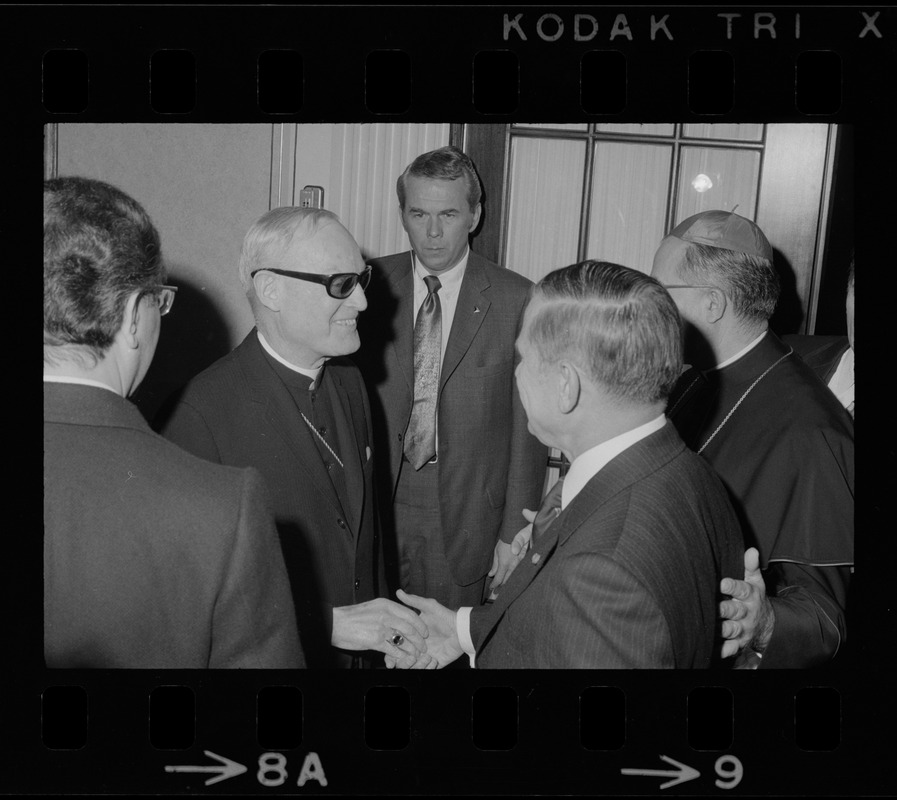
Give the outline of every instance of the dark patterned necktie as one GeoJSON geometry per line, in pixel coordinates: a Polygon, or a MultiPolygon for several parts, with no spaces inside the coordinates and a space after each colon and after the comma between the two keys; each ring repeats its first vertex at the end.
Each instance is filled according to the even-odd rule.
{"type": "Polygon", "coordinates": [[[437,293],[442,285],[437,277],[429,275],[424,278],[428,293],[418,313],[413,334],[414,369],[414,397],[411,417],[404,441],[404,454],[417,471],[436,455],[436,412],[441,356],[442,333],[441,328],[441,306],[437,293]]]}
{"type": "Polygon", "coordinates": [[[532,538],[533,544],[546,531],[559,515],[561,510],[561,502],[562,490],[564,479],[560,478],[552,487],[545,496],[533,524],[532,538]]]}

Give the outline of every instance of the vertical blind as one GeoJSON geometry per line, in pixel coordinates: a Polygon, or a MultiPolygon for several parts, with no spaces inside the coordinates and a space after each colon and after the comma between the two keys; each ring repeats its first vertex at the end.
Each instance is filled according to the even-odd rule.
{"type": "Polygon", "coordinates": [[[365,259],[407,250],[409,245],[401,223],[395,187],[397,178],[414,158],[423,153],[447,145],[449,141],[449,124],[384,124],[333,124],[331,136],[330,199],[327,207],[335,212],[357,241],[365,259]]]}

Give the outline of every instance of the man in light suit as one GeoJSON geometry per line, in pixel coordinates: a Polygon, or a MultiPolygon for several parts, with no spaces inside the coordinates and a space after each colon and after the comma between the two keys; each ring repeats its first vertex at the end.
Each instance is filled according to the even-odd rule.
{"type": "Polygon", "coordinates": [[[513,386],[514,343],[531,284],[526,278],[492,263],[469,250],[468,238],[481,220],[480,183],[471,160],[455,147],[444,147],[417,157],[397,180],[399,206],[412,251],[372,260],[371,313],[362,321],[362,347],[356,359],[365,376],[374,404],[378,465],[385,528],[396,535],[389,545],[391,580],[407,591],[437,598],[447,605],[482,603],[487,576],[493,577],[491,587],[498,587],[514,564],[510,543],[525,522],[520,510],[537,506],[544,482],[547,452],[527,431],[525,415],[513,386]]]}
{"type": "Polygon", "coordinates": [[[356,242],[333,214],[320,209],[285,207],[266,212],[245,235],[240,261],[240,276],[257,324],[237,348],[190,381],[164,425],[165,435],[196,455],[220,463],[258,468],[273,496],[276,521],[294,598],[302,641],[309,667],[357,667],[373,665],[372,650],[412,659],[425,649],[426,628],[412,611],[383,597],[382,565],[374,500],[371,419],[365,388],[359,370],[345,356],[358,349],[357,317],[367,306],[364,290],[369,277],[356,242]]]}
{"type": "Polygon", "coordinates": [[[493,605],[451,611],[432,600],[398,593],[401,600],[420,609],[430,631],[428,652],[416,667],[444,666],[465,652],[482,668],[699,668],[710,666],[716,647],[718,580],[741,573],[742,542],[738,522],[721,482],[703,460],[687,449],[663,413],[667,397],[682,368],[679,318],[669,294],[651,277],[619,265],[588,261],[551,273],[539,283],[526,313],[517,345],[522,357],[515,376],[531,429],[543,443],[560,448],[572,463],[566,477],[548,493],[532,529],[532,547],[515,569],[493,605]]]}
{"type": "Polygon", "coordinates": [[[144,378],[155,351],[162,317],[170,309],[176,289],[166,285],[158,235],[146,212],[133,199],[108,184],[81,178],[58,178],[44,185],[44,606],[45,662],[50,668],[294,668],[304,666],[287,576],[266,495],[257,472],[209,464],[187,453],[151,431],[138,410],[126,400],[144,378]]]}

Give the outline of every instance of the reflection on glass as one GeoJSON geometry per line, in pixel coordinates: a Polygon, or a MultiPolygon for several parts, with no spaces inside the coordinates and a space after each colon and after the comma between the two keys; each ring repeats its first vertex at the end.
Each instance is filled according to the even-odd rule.
{"type": "Polygon", "coordinates": [[[683,136],[691,138],[735,140],[742,141],[754,141],[758,142],[762,140],[764,124],[718,124],[688,123],[683,126],[683,136]]]}
{"type": "Polygon", "coordinates": [[[580,141],[535,139],[511,137],[510,188],[507,249],[504,261],[506,266],[536,281],[554,269],[576,262],[585,152],[585,143],[580,141]]]}
{"type": "Polygon", "coordinates": [[[760,155],[757,151],[702,147],[682,147],[680,169],[677,190],[677,201],[674,225],[693,214],[712,209],[731,210],[738,205],[738,214],[754,220],[760,165],[760,155]],[[693,183],[697,175],[705,175],[713,185],[703,191],[697,191],[693,183]]]}
{"type": "Polygon", "coordinates": [[[699,193],[707,191],[713,187],[713,181],[706,175],[702,173],[697,175],[691,183],[692,187],[699,193]]]}
{"type": "Polygon", "coordinates": [[[627,144],[608,142],[597,142],[595,151],[587,257],[615,262],[649,273],[655,251],[664,234],[672,149],[669,145],[627,144]]]}

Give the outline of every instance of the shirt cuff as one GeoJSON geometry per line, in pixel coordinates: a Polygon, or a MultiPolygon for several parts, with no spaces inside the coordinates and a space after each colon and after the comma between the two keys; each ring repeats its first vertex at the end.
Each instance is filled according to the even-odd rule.
{"type": "Polygon", "coordinates": [[[464,652],[468,655],[471,669],[475,667],[475,660],[476,652],[472,640],[470,632],[470,615],[473,607],[460,607],[456,613],[455,625],[459,643],[464,652]]]}

